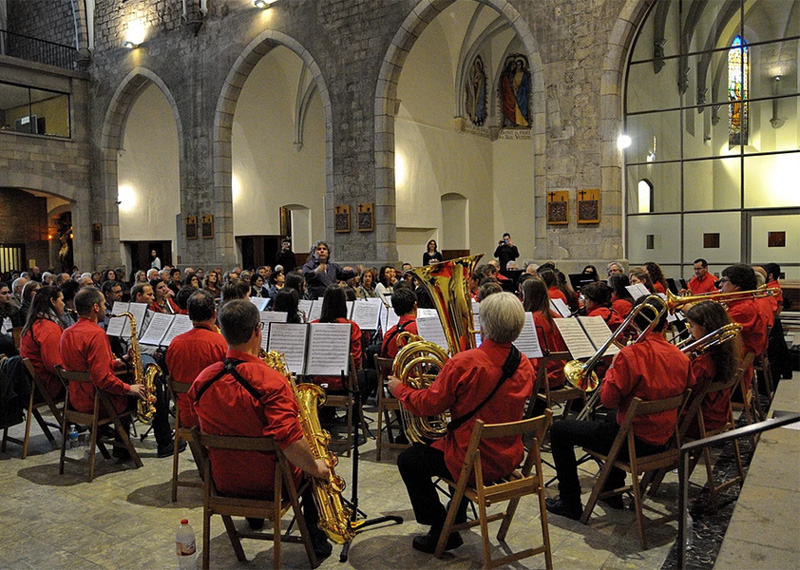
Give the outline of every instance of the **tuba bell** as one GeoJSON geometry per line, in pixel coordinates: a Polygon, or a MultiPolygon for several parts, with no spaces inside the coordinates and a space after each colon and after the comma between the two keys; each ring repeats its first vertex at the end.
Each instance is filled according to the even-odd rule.
{"type": "MultiPolygon", "coordinates": [[[[476,342],[471,301],[469,297],[469,279],[482,254],[447,261],[410,270],[432,298],[442,325],[447,342],[450,356],[462,351],[476,347],[476,342]]],[[[393,374],[403,383],[414,389],[428,389],[449,358],[444,348],[409,333],[398,334],[397,342],[400,347],[393,364],[393,374]],[[409,344],[401,345],[410,339],[409,344]]],[[[450,415],[446,412],[437,416],[419,417],[408,412],[401,404],[401,415],[406,433],[410,441],[420,443],[441,438],[446,434],[450,415]]]]}

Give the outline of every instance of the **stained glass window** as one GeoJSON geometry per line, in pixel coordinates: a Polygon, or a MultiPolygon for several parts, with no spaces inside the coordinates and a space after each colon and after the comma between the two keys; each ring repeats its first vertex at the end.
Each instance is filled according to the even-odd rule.
{"type": "Polygon", "coordinates": [[[728,80],[729,112],[729,146],[746,145],[748,141],[748,105],[747,101],[749,86],[749,49],[746,43],[740,36],[735,36],[728,55],[728,80]]]}

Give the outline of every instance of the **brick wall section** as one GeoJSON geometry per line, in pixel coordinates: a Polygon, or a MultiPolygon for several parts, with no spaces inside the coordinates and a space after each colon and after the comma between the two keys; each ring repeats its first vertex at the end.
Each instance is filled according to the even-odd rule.
{"type": "Polygon", "coordinates": [[[8,24],[8,31],[76,48],[75,22],[70,0],[7,0],[8,24]]]}
{"type": "Polygon", "coordinates": [[[34,259],[36,263],[46,268],[48,264],[49,255],[47,205],[47,199],[36,197],[29,193],[18,189],[4,188],[0,190],[0,244],[25,244],[25,264],[30,259],[34,259]]]}

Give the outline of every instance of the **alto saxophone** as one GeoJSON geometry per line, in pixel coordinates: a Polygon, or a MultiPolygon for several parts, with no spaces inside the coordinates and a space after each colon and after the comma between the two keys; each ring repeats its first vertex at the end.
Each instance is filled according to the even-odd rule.
{"type": "Polygon", "coordinates": [[[140,384],[144,385],[145,391],[145,399],[138,400],[137,405],[137,419],[144,423],[151,423],[156,413],[156,389],[155,378],[163,373],[157,364],[151,363],[145,368],[143,367],[137,333],[136,322],[134,316],[129,312],[125,312],[118,315],[112,315],[112,317],[128,317],[130,320],[130,328],[131,334],[130,345],[130,349],[134,374],[134,384],[140,384]]]}
{"type": "Polygon", "coordinates": [[[343,478],[335,474],[334,468],[338,463],[338,459],[334,452],[329,450],[330,434],[321,427],[318,415],[318,407],[324,404],[327,398],[325,391],[317,385],[305,383],[297,385],[286,363],[284,354],[274,351],[266,353],[261,351],[260,356],[269,366],[284,375],[293,391],[299,408],[299,420],[306,440],[315,459],[324,459],[329,469],[329,479],[311,478],[313,495],[319,514],[318,525],[330,539],[339,544],[350,543],[356,534],[352,509],[344,504],[342,497],[346,484],[343,478]]]}

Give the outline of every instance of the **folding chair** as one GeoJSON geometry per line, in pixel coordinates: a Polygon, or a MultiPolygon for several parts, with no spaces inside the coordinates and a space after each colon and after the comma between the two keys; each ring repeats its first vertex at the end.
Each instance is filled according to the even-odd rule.
{"type": "Polygon", "coordinates": [[[25,459],[28,452],[32,420],[35,419],[49,441],[55,444],[55,439],[51,432],[47,423],[38,409],[47,407],[55,419],[59,430],[63,424],[62,414],[64,402],[63,398],[51,398],[48,393],[43,383],[38,377],[29,359],[25,358],[23,361],[33,381],[32,388],[26,414],[25,436],[22,440],[8,435],[8,427],[4,428],[1,451],[5,453],[7,441],[23,446],[21,459],[25,459]],[[36,394],[40,396],[37,401],[36,394]]]}
{"type": "Polygon", "coordinates": [[[281,542],[302,543],[305,547],[311,567],[316,568],[319,563],[314,552],[308,528],[300,507],[299,499],[309,482],[304,480],[299,489],[295,487],[290,466],[279,446],[271,438],[212,435],[200,432],[195,426],[192,430],[192,436],[201,449],[204,478],[203,538],[202,569],[208,570],[210,562],[210,529],[211,517],[216,514],[221,516],[236,556],[241,563],[247,560],[241,542],[241,538],[273,540],[273,568],[281,568],[281,542]],[[224,450],[270,452],[275,454],[276,462],[273,500],[219,496],[213,481],[213,469],[208,453],[208,448],[224,450]],[[270,519],[273,524],[273,533],[239,532],[233,523],[231,516],[270,519]],[[291,509],[298,524],[300,536],[290,536],[291,525],[284,536],[281,532],[281,517],[291,509]]]}
{"type": "MultiPolygon", "coordinates": [[[[739,390],[742,396],[742,402],[732,402],[732,409],[741,410],[745,417],[747,424],[750,425],[762,420],[764,416],[757,393],[757,380],[754,369],[750,387],[751,388],[747,388],[744,374],[750,366],[746,365],[739,383],[739,390]]],[[[756,355],[752,352],[748,352],[742,360],[751,363],[755,362],[756,355]]],[[[757,435],[751,438],[754,448],[758,440],[757,435]]]]}
{"type": "Polygon", "coordinates": [[[181,441],[187,441],[189,444],[198,467],[200,469],[200,457],[193,440],[191,428],[187,428],[182,426],[180,418],[180,409],[178,405],[178,398],[177,394],[187,394],[192,384],[177,382],[170,377],[168,383],[174,404],[175,410],[174,443],[172,476],[171,487],[171,502],[177,502],[178,486],[200,488],[204,487],[202,481],[180,480],[178,476],[179,470],[179,460],[180,452],[179,445],[181,441]]]}
{"type": "Polygon", "coordinates": [[[406,449],[411,444],[396,443],[393,430],[397,431],[398,435],[404,433],[397,417],[393,419],[390,412],[400,413],[400,407],[399,400],[391,396],[386,385],[387,376],[385,371],[392,369],[393,359],[380,357],[375,354],[375,365],[378,372],[379,379],[378,390],[378,409],[376,455],[376,460],[380,462],[382,447],[400,449],[406,449]],[[383,444],[383,430],[384,426],[388,437],[388,442],[383,444]],[[385,426],[382,424],[385,419],[385,426]]]}
{"type": "Polygon", "coordinates": [[[633,426],[634,417],[674,410],[681,411],[691,391],[687,389],[686,393],[656,401],[644,401],[639,398],[634,398],[626,413],[625,420],[621,426],[609,452],[605,454],[587,448],[583,450],[603,463],[589,499],[584,509],[580,520],[583,524],[587,524],[598,499],[619,495],[626,492],[632,492],[633,496],[640,542],[643,549],[647,549],[644,529],[677,519],[678,513],[664,515],[657,519],[645,523],[642,500],[643,488],[639,477],[643,474],[665,468],[677,468],[679,457],[680,438],[677,421],[675,428],[676,443],[664,451],[640,457],[636,454],[633,426]],[[626,486],[608,491],[602,491],[610,475],[611,471],[615,467],[623,470],[631,475],[631,484],[626,486]],[[627,443],[628,458],[622,459],[619,454],[627,443]]]}
{"type": "Polygon", "coordinates": [[[561,417],[565,417],[569,408],[569,404],[572,400],[581,399],[585,406],[586,398],[586,394],[583,390],[565,385],[562,388],[550,389],[547,376],[547,364],[553,361],[568,361],[571,357],[570,353],[566,351],[560,352],[550,352],[542,358],[538,369],[537,378],[537,384],[538,388],[534,397],[530,400],[528,410],[525,417],[532,416],[534,403],[537,399],[545,401],[545,407],[552,410],[555,405],[562,405],[561,417]]]}
{"type": "Polygon", "coordinates": [[[23,327],[13,327],[11,330],[12,337],[14,345],[17,351],[20,349],[22,332],[23,327]]]}
{"type": "Polygon", "coordinates": [[[367,431],[363,415],[363,410],[355,410],[355,397],[353,392],[358,389],[357,373],[352,355],[350,358],[350,372],[347,378],[347,389],[345,394],[327,394],[327,398],[326,402],[322,407],[346,408],[347,427],[346,450],[343,455],[349,457],[353,447],[356,442],[357,434],[353,424],[354,415],[357,413],[360,420],[360,426],[365,442],[367,438],[367,431]]]}
{"type": "Polygon", "coordinates": [[[108,444],[126,449],[129,453],[137,468],[142,467],[142,462],[130,439],[121,419],[133,415],[133,410],[128,410],[120,414],[116,412],[113,405],[104,392],[93,387],[89,371],[83,372],[67,371],[57,365],[57,371],[62,381],[67,387],[64,406],[62,429],[62,443],[59,464],[59,474],[63,474],[66,461],[78,463],[83,460],[66,457],[66,450],[68,427],[71,423],[88,426],[90,431],[89,468],[89,483],[93,480],[94,476],[96,448],[100,448],[101,453],[106,460],[112,458],[104,446],[108,444]],[[81,382],[91,384],[95,394],[92,413],[83,413],[70,408],[69,402],[70,394],[70,388],[73,383],[81,382]],[[112,423],[120,437],[120,443],[111,438],[102,437],[98,435],[98,428],[112,423]],[[99,418],[101,407],[109,417],[99,418]]]}
{"type": "Polygon", "coordinates": [[[455,489],[434,556],[441,559],[448,537],[452,532],[480,525],[483,545],[483,568],[492,568],[508,564],[521,559],[543,553],[547,570],[552,569],[552,562],[541,460],[540,445],[546,431],[552,422],[552,412],[548,409],[543,416],[502,424],[485,424],[479,419],[475,423],[463,466],[457,483],[444,479],[448,484],[455,489]],[[503,520],[496,538],[503,543],[521,497],[531,494],[538,494],[543,541],[541,545],[495,559],[491,558],[488,523],[503,520]],[[504,437],[514,437],[529,433],[534,435],[529,451],[521,470],[517,469],[504,480],[489,484],[484,483],[479,445],[482,440],[504,437]],[[478,520],[454,525],[460,501],[465,496],[478,505],[479,513],[478,520]],[[506,511],[487,516],[487,507],[508,500],[506,511]],[[475,482],[473,486],[468,484],[471,476],[475,482]]]}

